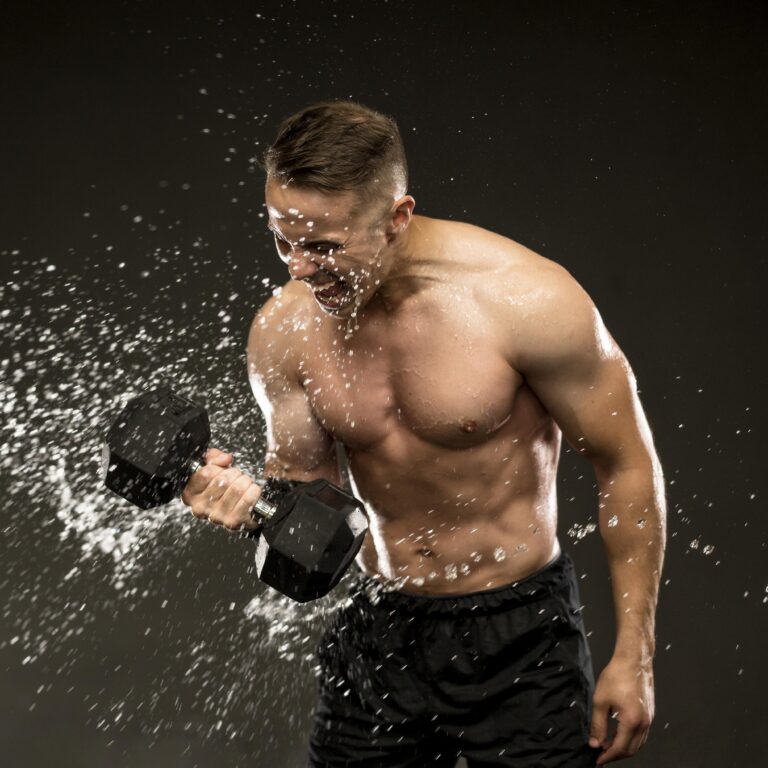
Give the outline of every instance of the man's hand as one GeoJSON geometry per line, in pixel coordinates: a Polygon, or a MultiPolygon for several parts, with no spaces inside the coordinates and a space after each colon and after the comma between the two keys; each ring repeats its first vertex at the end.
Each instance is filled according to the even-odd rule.
{"type": "Polygon", "coordinates": [[[199,519],[207,519],[212,523],[220,525],[232,531],[253,530],[258,527],[258,521],[253,518],[251,510],[261,494],[261,488],[249,477],[236,468],[232,467],[233,455],[211,447],[205,455],[206,465],[192,475],[181,496],[182,503],[191,507],[192,514],[199,519]]]}
{"type": "Polygon", "coordinates": [[[646,741],[654,715],[654,692],[653,673],[650,666],[614,658],[603,670],[597,681],[593,701],[593,709],[589,743],[591,747],[602,747],[604,750],[597,759],[598,766],[636,754],[646,741]],[[609,719],[614,716],[619,722],[615,733],[609,740],[608,735],[609,719]]]}

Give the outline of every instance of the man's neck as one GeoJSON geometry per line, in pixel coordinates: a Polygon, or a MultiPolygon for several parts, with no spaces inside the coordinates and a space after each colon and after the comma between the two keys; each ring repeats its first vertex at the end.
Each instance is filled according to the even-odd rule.
{"type": "Polygon", "coordinates": [[[429,280],[425,273],[424,267],[427,262],[434,259],[434,253],[424,246],[427,239],[428,219],[422,216],[413,215],[408,227],[399,239],[390,255],[392,266],[375,296],[382,308],[389,313],[396,312],[405,299],[421,291],[429,280]]]}

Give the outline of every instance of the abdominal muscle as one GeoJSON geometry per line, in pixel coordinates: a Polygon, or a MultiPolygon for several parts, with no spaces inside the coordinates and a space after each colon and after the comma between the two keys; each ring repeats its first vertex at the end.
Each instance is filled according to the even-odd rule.
{"type": "MultiPolygon", "coordinates": [[[[557,557],[561,550],[556,534],[540,533],[536,539],[529,525],[522,525],[518,533],[503,530],[500,526],[486,525],[464,535],[443,538],[437,543],[414,547],[408,531],[401,525],[376,517],[371,522],[370,534],[359,555],[358,563],[364,573],[402,592],[438,595],[463,594],[495,588],[521,580],[538,571],[557,557]]],[[[519,516],[515,511],[509,510],[512,515],[519,516]]],[[[423,538],[429,543],[429,535],[423,538]]]]}
{"type": "Polygon", "coordinates": [[[404,449],[408,441],[373,452],[352,452],[348,455],[355,494],[364,501],[369,516],[369,532],[356,561],[364,573],[402,592],[437,595],[462,594],[491,589],[518,581],[540,570],[561,553],[557,532],[556,474],[561,434],[550,421],[523,443],[510,439],[512,432],[466,451],[445,451],[425,446],[423,452],[404,449]],[[408,461],[397,460],[398,453],[408,461]]]}

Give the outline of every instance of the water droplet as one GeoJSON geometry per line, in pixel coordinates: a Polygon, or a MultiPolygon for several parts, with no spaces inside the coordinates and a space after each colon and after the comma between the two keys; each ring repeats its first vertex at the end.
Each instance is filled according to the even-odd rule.
{"type": "Polygon", "coordinates": [[[586,525],[574,524],[568,531],[568,535],[579,540],[580,540],[596,530],[598,524],[592,523],[587,523],[586,525]]]}

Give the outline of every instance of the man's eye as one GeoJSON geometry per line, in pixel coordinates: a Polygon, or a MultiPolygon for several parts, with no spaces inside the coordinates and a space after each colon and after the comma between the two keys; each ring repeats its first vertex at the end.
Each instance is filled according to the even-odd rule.
{"type": "MultiPolygon", "coordinates": [[[[330,255],[341,250],[341,246],[336,244],[328,245],[314,245],[310,247],[302,247],[299,243],[299,246],[304,253],[311,251],[321,255],[330,255]]],[[[290,251],[292,246],[286,241],[274,233],[274,238],[279,251],[283,253],[290,251]]]]}

